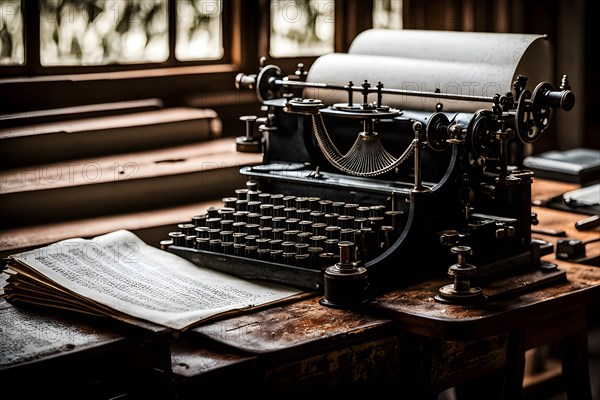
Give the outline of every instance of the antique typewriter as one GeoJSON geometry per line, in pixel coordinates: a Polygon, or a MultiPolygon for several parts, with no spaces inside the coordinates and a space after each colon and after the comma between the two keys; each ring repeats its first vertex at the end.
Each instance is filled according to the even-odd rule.
{"type": "Polygon", "coordinates": [[[532,238],[531,225],[537,222],[531,208],[532,172],[521,168],[525,146],[538,140],[548,127],[555,109],[570,110],[576,102],[565,75],[557,90],[549,82],[530,82],[526,76],[515,74],[511,90],[487,96],[389,87],[382,82],[365,79],[353,65],[343,71],[361,84],[312,81],[301,64],[290,76],[263,59],[257,74],[238,74],[234,85],[240,90],[255,90],[265,116],[242,116],[247,131],[236,139],[237,151],[263,153],[263,163],[240,168],[248,183],[216,206],[182,223],[171,233],[165,248],[199,265],[248,278],[287,284],[324,293],[322,304],[334,307],[354,307],[363,304],[373,292],[450,274],[451,282],[438,290],[437,301],[461,303],[485,299],[480,283],[517,271],[539,269],[557,272],[556,265],[540,261],[542,256],[553,253],[553,244],[532,238]],[[431,103],[417,109],[403,108],[401,102],[409,99],[430,99],[431,103]],[[452,105],[472,103],[486,107],[465,111],[452,105]]]}

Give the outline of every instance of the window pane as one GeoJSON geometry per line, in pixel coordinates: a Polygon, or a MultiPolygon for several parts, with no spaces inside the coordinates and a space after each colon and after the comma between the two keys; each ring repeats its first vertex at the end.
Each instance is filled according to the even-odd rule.
{"type": "Polygon", "coordinates": [[[177,0],[177,34],[175,54],[177,59],[184,60],[218,59],[222,57],[223,53],[222,36],[222,1],[216,0],[177,0]]]}
{"type": "Polygon", "coordinates": [[[274,57],[316,56],[334,51],[334,12],[335,8],[333,0],[271,0],[271,21],[270,54],[274,57]]]}
{"type": "Polygon", "coordinates": [[[23,24],[23,17],[21,7],[21,2],[18,0],[0,0],[0,64],[5,65],[15,65],[24,64],[23,24]]]}
{"type": "Polygon", "coordinates": [[[373,7],[373,28],[394,29],[402,29],[403,25],[402,22],[402,0],[374,0],[373,7]]]}
{"type": "Polygon", "coordinates": [[[40,54],[41,64],[45,66],[70,65],[102,65],[112,63],[128,63],[161,62],[167,60],[168,54],[167,0],[83,0],[79,1],[59,0],[40,0],[40,39],[41,45],[40,54]]]}

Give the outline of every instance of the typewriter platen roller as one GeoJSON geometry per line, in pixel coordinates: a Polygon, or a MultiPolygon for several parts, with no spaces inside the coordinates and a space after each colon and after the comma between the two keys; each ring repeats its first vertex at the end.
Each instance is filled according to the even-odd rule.
{"type": "Polygon", "coordinates": [[[448,302],[482,301],[485,296],[476,284],[503,274],[537,268],[554,271],[556,266],[541,262],[541,256],[553,253],[553,244],[531,239],[531,225],[537,222],[531,210],[532,172],[521,168],[525,145],[537,141],[548,127],[555,110],[570,110],[576,101],[565,75],[557,88],[546,81],[535,81],[519,72],[532,67],[523,60],[540,59],[529,54],[547,46],[547,38],[531,35],[496,35],[453,32],[439,43],[432,42],[432,32],[385,32],[371,30],[356,39],[348,54],[333,54],[320,57],[308,73],[299,65],[297,70],[287,76],[277,65],[262,63],[257,74],[238,74],[236,88],[255,91],[266,115],[259,117],[243,116],[247,131],[237,139],[238,151],[258,151],[264,155],[262,164],[241,168],[248,185],[223,200],[223,207],[208,210],[180,225],[178,231],[172,231],[168,249],[200,265],[249,278],[277,282],[324,292],[323,305],[338,307],[360,306],[372,293],[384,288],[399,286],[449,274],[453,282],[441,288],[436,300],[448,302]],[[403,39],[411,42],[400,58],[385,43],[378,55],[364,42],[395,40],[400,53],[403,39]],[[469,93],[441,81],[442,76],[454,82],[468,82],[469,93]],[[492,53],[486,48],[477,60],[471,59],[478,46],[484,48],[491,42],[497,45],[492,53]],[[472,40],[473,49],[456,51],[465,40],[472,40]],[[501,86],[507,89],[489,94],[482,89],[501,86]],[[506,52],[505,60],[490,62],[489,57],[501,57],[506,52]],[[427,53],[429,59],[418,57],[410,51],[427,53]],[[424,47],[414,51],[415,42],[421,41],[424,47]],[[484,81],[494,74],[494,86],[484,81]],[[441,60],[432,61],[437,50],[441,60]],[[414,71],[412,79],[403,74],[414,71]]]}

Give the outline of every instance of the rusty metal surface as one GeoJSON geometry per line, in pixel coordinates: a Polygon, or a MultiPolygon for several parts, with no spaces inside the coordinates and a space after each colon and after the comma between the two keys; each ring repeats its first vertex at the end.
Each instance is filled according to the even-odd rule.
{"type": "Polygon", "coordinates": [[[321,348],[340,343],[345,340],[359,339],[392,328],[393,324],[390,320],[378,318],[358,310],[344,310],[325,307],[319,304],[320,297],[317,296],[309,299],[276,307],[269,308],[261,311],[203,325],[193,329],[192,332],[208,337],[214,340],[245,351],[256,353],[273,352],[296,348],[312,344],[321,348]]]}
{"type": "MultiPolygon", "coordinates": [[[[568,278],[565,282],[553,284],[540,289],[514,296],[470,305],[447,304],[436,302],[434,298],[440,286],[447,284],[448,280],[438,279],[425,282],[400,290],[392,291],[378,297],[369,305],[375,310],[381,311],[386,316],[403,322],[402,327],[406,331],[433,337],[456,338],[483,337],[495,334],[502,329],[508,330],[536,320],[591,304],[600,302],[600,269],[596,267],[565,262],[557,262],[560,269],[565,270],[568,278]]],[[[518,279],[508,279],[507,285],[519,286],[524,283],[518,279]]]]}

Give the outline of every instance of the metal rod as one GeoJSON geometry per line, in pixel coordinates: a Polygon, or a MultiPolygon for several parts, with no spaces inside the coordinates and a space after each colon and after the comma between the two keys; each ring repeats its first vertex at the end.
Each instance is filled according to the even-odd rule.
{"type": "MultiPolygon", "coordinates": [[[[370,93],[375,93],[379,92],[387,94],[413,96],[432,98],[455,100],[489,102],[493,102],[494,97],[469,95],[449,94],[401,89],[381,88],[370,88],[366,90],[370,93]]],[[[289,87],[322,88],[336,90],[348,91],[349,89],[359,91],[365,90],[362,86],[354,86],[350,87],[347,85],[344,86],[335,84],[316,82],[310,82],[292,81],[280,79],[274,79],[271,84],[289,87]]]]}

